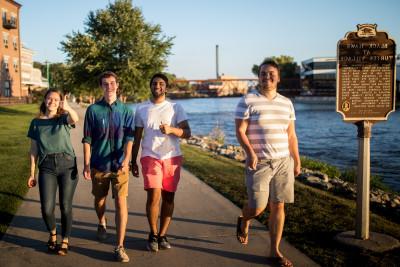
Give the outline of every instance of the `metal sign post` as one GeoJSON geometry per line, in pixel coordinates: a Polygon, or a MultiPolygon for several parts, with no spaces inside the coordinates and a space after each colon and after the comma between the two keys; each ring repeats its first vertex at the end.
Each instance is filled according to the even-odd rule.
{"type": "Polygon", "coordinates": [[[377,31],[377,24],[359,24],[356,31],[348,32],[343,39],[338,42],[337,63],[337,85],[336,106],[337,112],[341,113],[345,122],[355,123],[358,129],[359,146],[358,155],[357,196],[356,228],[355,235],[357,239],[365,240],[369,239],[369,211],[370,189],[370,141],[372,124],[379,121],[387,120],[389,114],[395,110],[395,78],[396,46],[394,40],[390,39],[386,32],[377,31]]]}
{"type": "Polygon", "coordinates": [[[358,160],[357,183],[357,199],[356,222],[356,230],[355,232],[356,238],[364,240],[369,238],[369,206],[370,184],[370,143],[371,131],[372,123],[368,121],[362,121],[355,124],[358,128],[359,147],[358,154],[358,160]]]}

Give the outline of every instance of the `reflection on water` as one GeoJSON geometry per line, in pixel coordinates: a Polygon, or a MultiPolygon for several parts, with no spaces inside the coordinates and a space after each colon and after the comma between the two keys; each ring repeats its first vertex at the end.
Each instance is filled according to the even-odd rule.
{"type": "MultiPolygon", "coordinates": [[[[299,141],[300,154],[321,160],[342,168],[356,167],[357,163],[358,148],[357,129],[353,124],[342,122],[342,116],[335,111],[335,103],[312,104],[300,103],[295,103],[296,117],[296,130],[299,141]]],[[[375,124],[372,128],[371,147],[371,173],[381,175],[387,184],[400,191],[400,175],[398,171],[400,167],[400,112],[395,112],[389,115],[388,121],[375,124]]],[[[218,126],[223,129],[226,136],[226,143],[237,144],[234,128],[234,111],[240,98],[205,98],[197,99],[174,100],[182,105],[188,115],[193,134],[200,135],[208,135],[214,127],[218,126]]]]}

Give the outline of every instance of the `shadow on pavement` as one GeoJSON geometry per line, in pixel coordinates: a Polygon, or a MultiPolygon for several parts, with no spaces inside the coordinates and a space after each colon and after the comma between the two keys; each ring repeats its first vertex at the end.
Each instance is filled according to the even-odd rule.
{"type": "Polygon", "coordinates": [[[266,257],[247,253],[240,253],[229,251],[225,251],[207,248],[190,246],[186,245],[178,244],[174,244],[174,247],[178,247],[180,248],[198,251],[213,255],[215,255],[232,259],[235,259],[255,264],[265,264],[266,262],[266,257]]]}
{"type": "MultiPolygon", "coordinates": [[[[212,221],[208,221],[178,217],[173,217],[172,221],[177,221],[191,223],[198,224],[211,225],[225,227],[236,227],[235,223],[229,224],[231,223],[224,223],[212,221]]],[[[93,207],[89,206],[73,205],[74,210],[75,209],[79,209],[88,210],[95,212],[93,207]]],[[[131,216],[145,217],[146,215],[145,213],[133,212],[129,212],[128,210],[128,215],[131,216]]],[[[39,203],[41,202],[35,199],[25,198],[24,197],[24,201],[35,202],[35,203],[39,203]]],[[[264,227],[252,226],[252,229],[259,230],[265,230],[266,228],[264,227]]],[[[114,213],[116,211],[113,209],[109,209],[107,208],[106,212],[114,213]]],[[[57,201],[57,206],[59,206],[59,204],[57,201]]]]}

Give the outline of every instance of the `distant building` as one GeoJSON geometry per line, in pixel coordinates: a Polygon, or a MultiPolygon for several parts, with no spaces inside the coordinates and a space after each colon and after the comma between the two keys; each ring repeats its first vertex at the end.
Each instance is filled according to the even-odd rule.
{"type": "Polygon", "coordinates": [[[218,80],[213,80],[211,79],[202,83],[198,88],[197,91],[199,94],[203,94],[214,97],[227,96],[233,96],[246,94],[248,90],[248,80],[242,80],[236,77],[224,75],[221,75],[218,80]]]}
{"type": "Polygon", "coordinates": [[[0,5],[2,18],[1,21],[2,25],[1,30],[1,34],[3,42],[0,45],[0,57],[1,61],[0,72],[0,97],[19,97],[28,95],[27,90],[23,90],[21,86],[21,60],[20,37],[19,16],[20,4],[11,0],[0,0],[0,5]]]}
{"type": "Polygon", "coordinates": [[[301,73],[302,87],[305,93],[316,95],[325,96],[334,96],[336,93],[336,57],[315,57],[302,61],[302,69],[301,73]]]}
{"type": "Polygon", "coordinates": [[[33,59],[34,51],[22,45],[21,54],[21,73],[22,85],[23,91],[31,92],[33,90],[40,90],[48,87],[47,79],[43,79],[41,70],[33,67],[33,59]]]}

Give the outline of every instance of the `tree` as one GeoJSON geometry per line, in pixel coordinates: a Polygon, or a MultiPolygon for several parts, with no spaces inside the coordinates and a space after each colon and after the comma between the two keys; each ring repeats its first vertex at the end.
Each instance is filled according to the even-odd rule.
{"type": "MultiPolygon", "coordinates": [[[[50,88],[54,88],[58,89],[62,91],[74,92],[76,91],[76,87],[72,85],[71,73],[70,72],[69,67],[63,63],[53,63],[49,65],[49,84],[50,88]]],[[[37,68],[41,70],[42,74],[42,76],[47,77],[47,65],[40,62],[34,62],[33,64],[34,68],[37,68]]]]}
{"type": "Polygon", "coordinates": [[[50,78],[50,87],[55,88],[56,88],[65,92],[69,92],[76,93],[77,89],[77,88],[73,86],[72,81],[72,76],[70,72],[70,68],[66,65],[63,63],[54,63],[49,66],[50,78]]]}
{"type": "Polygon", "coordinates": [[[70,70],[73,77],[73,82],[76,86],[84,87],[93,92],[98,89],[97,77],[104,71],[109,70],[114,71],[120,78],[120,92],[127,96],[132,96],[134,100],[141,100],[147,98],[149,94],[148,83],[154,73],[163,70],[167,63],[167,57],[170,53],[173,37],[167,37],[162,34],[160,25],[154,25],[146,23],[140,9],[132,6],[131,0],[117,0],[106,8],[90,12],[85,23],[86,27],[84,33],[74,32],[66,36],[66,40],[61,43],[62,49],[67,55],[67,59],[70,65],[70,70]]]}
{"type": "MultiPolygon", "coordinates": [[[[278,57],[273,56],[273,57],[266,58],[263,60],[273,60],[279,64],[280,68],[280,75],[282,79],[286,79],[295,78],[298,76],[297,70],[298,66],[296,62],[294,62],[294,58],[289,56],[283,55],[282,55],[278,57]]],[[[252,69],[253,75],[254,73],[257,77],[258,76],[259,70],[259,65],[253,65],[252,69]]]]}

